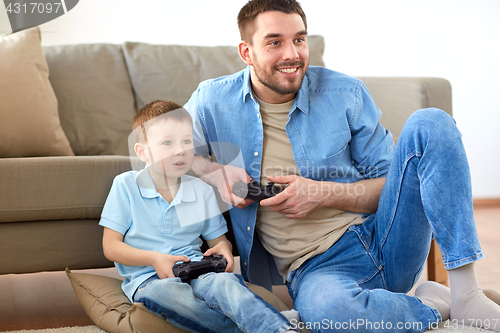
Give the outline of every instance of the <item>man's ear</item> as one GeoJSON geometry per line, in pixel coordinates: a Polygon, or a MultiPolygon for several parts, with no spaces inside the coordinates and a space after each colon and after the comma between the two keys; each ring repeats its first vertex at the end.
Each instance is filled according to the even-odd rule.
{"type": "Polygon", "coordinates": [[[239,54],[241,58],[247,65],[252,66],[253,66],[253,63],[250,54],[250,48],[248,42],[247,42],[243,40],[239,43],[238,48],[239,54]]]}
{"type": "Polygon", "coordinates": [[[134,146],[134,150],[136,154],[141,161],[146,163],[149,161],[148,157],[147,150],[144,144],[138,143],[137,142],[134,146]]]}

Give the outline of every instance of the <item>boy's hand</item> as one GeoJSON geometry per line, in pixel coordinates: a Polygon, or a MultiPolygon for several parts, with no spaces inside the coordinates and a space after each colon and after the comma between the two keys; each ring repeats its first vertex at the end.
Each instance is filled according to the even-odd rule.
{"type": "Polygon", "coordinates": [[[225,258],[227,262],[227,266],[226,267],[225,272],[230,272],[231,274],[234,270],[234,258],[232,254],[232,246],[230,242],[226,239],[219,241],[215,246],[214,246],[206,251],[203,256],[208,256],[212,254],[221,255],[225,258]]]}
{"type": "Polygon", "coordinates": [[[175,276],[172,269],[175,264],[180,261],[186,262],[190,259],[185,256],[175,256],[161,253],[157,251],[154,258],[153,265],[160,279],[176,277],[175,276]]]}

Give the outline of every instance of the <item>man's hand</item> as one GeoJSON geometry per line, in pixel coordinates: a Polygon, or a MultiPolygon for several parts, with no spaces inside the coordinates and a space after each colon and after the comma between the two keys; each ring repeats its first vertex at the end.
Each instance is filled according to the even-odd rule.
{"type": "Polygon", "coordinates": [[[251,179],[245,170],[241,168],[228,165],[222,165],[217,163],[217,168],[215,172],[217,181],[216,180],[216,185],[221,195],[221,197],[225,202],[230,204],[235,207],[240,208],[244,208],[254,201],[243,199],[237,196],[232,193],[232,189],[234,185],[239,182],[249,183],[251,179]]]}
{"type": "Polygon", "coordinates": [[[298,219],[303,218],[320,208],[324,206],[325,198],[321,189],[322,184],[320,182],[294,175],[288,176],[268,176],[269,181],[279,184],[288,184],[288,187],[282,192],[274,197],[263,200],[259,203],[263,206],[271,206],[273,211],[279,212],[289,219],[298,219]]]}
{"type": "Polygon", "coordinates": [[[304,218],[319,208],[328,207],[356,213],[373,213],[377,211],[379,198],[385,182],[385,178],[381,178],[367,179],[352,183],[342,183],[327,181],[316,181],[294,175],[289,176],[268,176],[269,180],[278,184],[289,184],[289,186],[281,193],[274,197],[263,200],[259,203],[263,206],[271,206],[273,210],[285,215],[285,217],[292,219],[304,218]]]}
{"type": "Polygon", "coordinates": [[[229,165],[225,165],[214,162],[211,162],[211,172],[203,177],[207,182],[217,187],[223,201],[233,206],[241,209],[244,208],[253,202],[252,200],[245,200],[233,194],[232,189],[234,185],[239,182],[250,183],[251,178],[244,169],[229,165]]]}
{"type": "Polygon", "coordinates": [[[239,182],[250,183],[251,178],[243,168],[227,165],[220,164],[212,161],[207,157],[196,155],[191,170],[199,177],[206,182],[217,187],[223,201],[237,208],[244,208],[253,202],[250,200],[245,200],[232,194],[232,189],[235,183],[239,182]]]}
{"type": "Polygon", "coordinates": [[[160,279],[176,277],[175,276],[172,269],[175,264],[180,261],[186,262],[190,259],[185,256],[175,256],[158,252],[154,253],[153,265],[160,279]]]}
{"type": "Polygon", "coordinates": [[[204,253],[204,256],[208,256],[212,254],[221,255],[226,259],[227,263],[226,267],[225,272],[234,272],[234,258],[232,254],[232,244],[226,239],[225,235],[218,238],[207,242],[210,248],[204,253]]]}

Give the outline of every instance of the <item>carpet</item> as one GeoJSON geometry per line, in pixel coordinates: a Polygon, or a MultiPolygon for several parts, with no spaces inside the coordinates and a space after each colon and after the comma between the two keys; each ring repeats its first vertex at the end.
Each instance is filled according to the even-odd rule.
{"type": "MultiPolygon", "coordinates": [[[[69,327],[54,329],[30,330],[11,331],[7,333],[107,333],[103,330],[94,325],[95,326],[73,327],[69,327]]],[[[448,322],[444,322],[446,323],[441,324],[439,328],[435,330],[431,330],[425,331],[431,333],[468,333],[493,332],[487,330],[475,328],[467,327],[458,327],[458,325],[448,322]]]]}

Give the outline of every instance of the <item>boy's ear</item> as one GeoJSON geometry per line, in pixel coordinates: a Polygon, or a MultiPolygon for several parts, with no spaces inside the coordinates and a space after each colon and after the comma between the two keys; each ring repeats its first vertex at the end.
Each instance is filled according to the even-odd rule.
{"type": "Polygon", "coordinates": [[[138,143],[137,142],[134,146],[134,150],[136,154],[141,161],[146,163],[149,161],[147,153],[147,150],[144,144],[138,143]]]}
{"type": "Polygon", "coordinates": [[[238,49],[240,57],[247,65],[252,66],[253,66],[253,63],[250,54],[250,48],[248,42],[247,42],[243,40],[239,43],[238,48],[238,49]]]}

